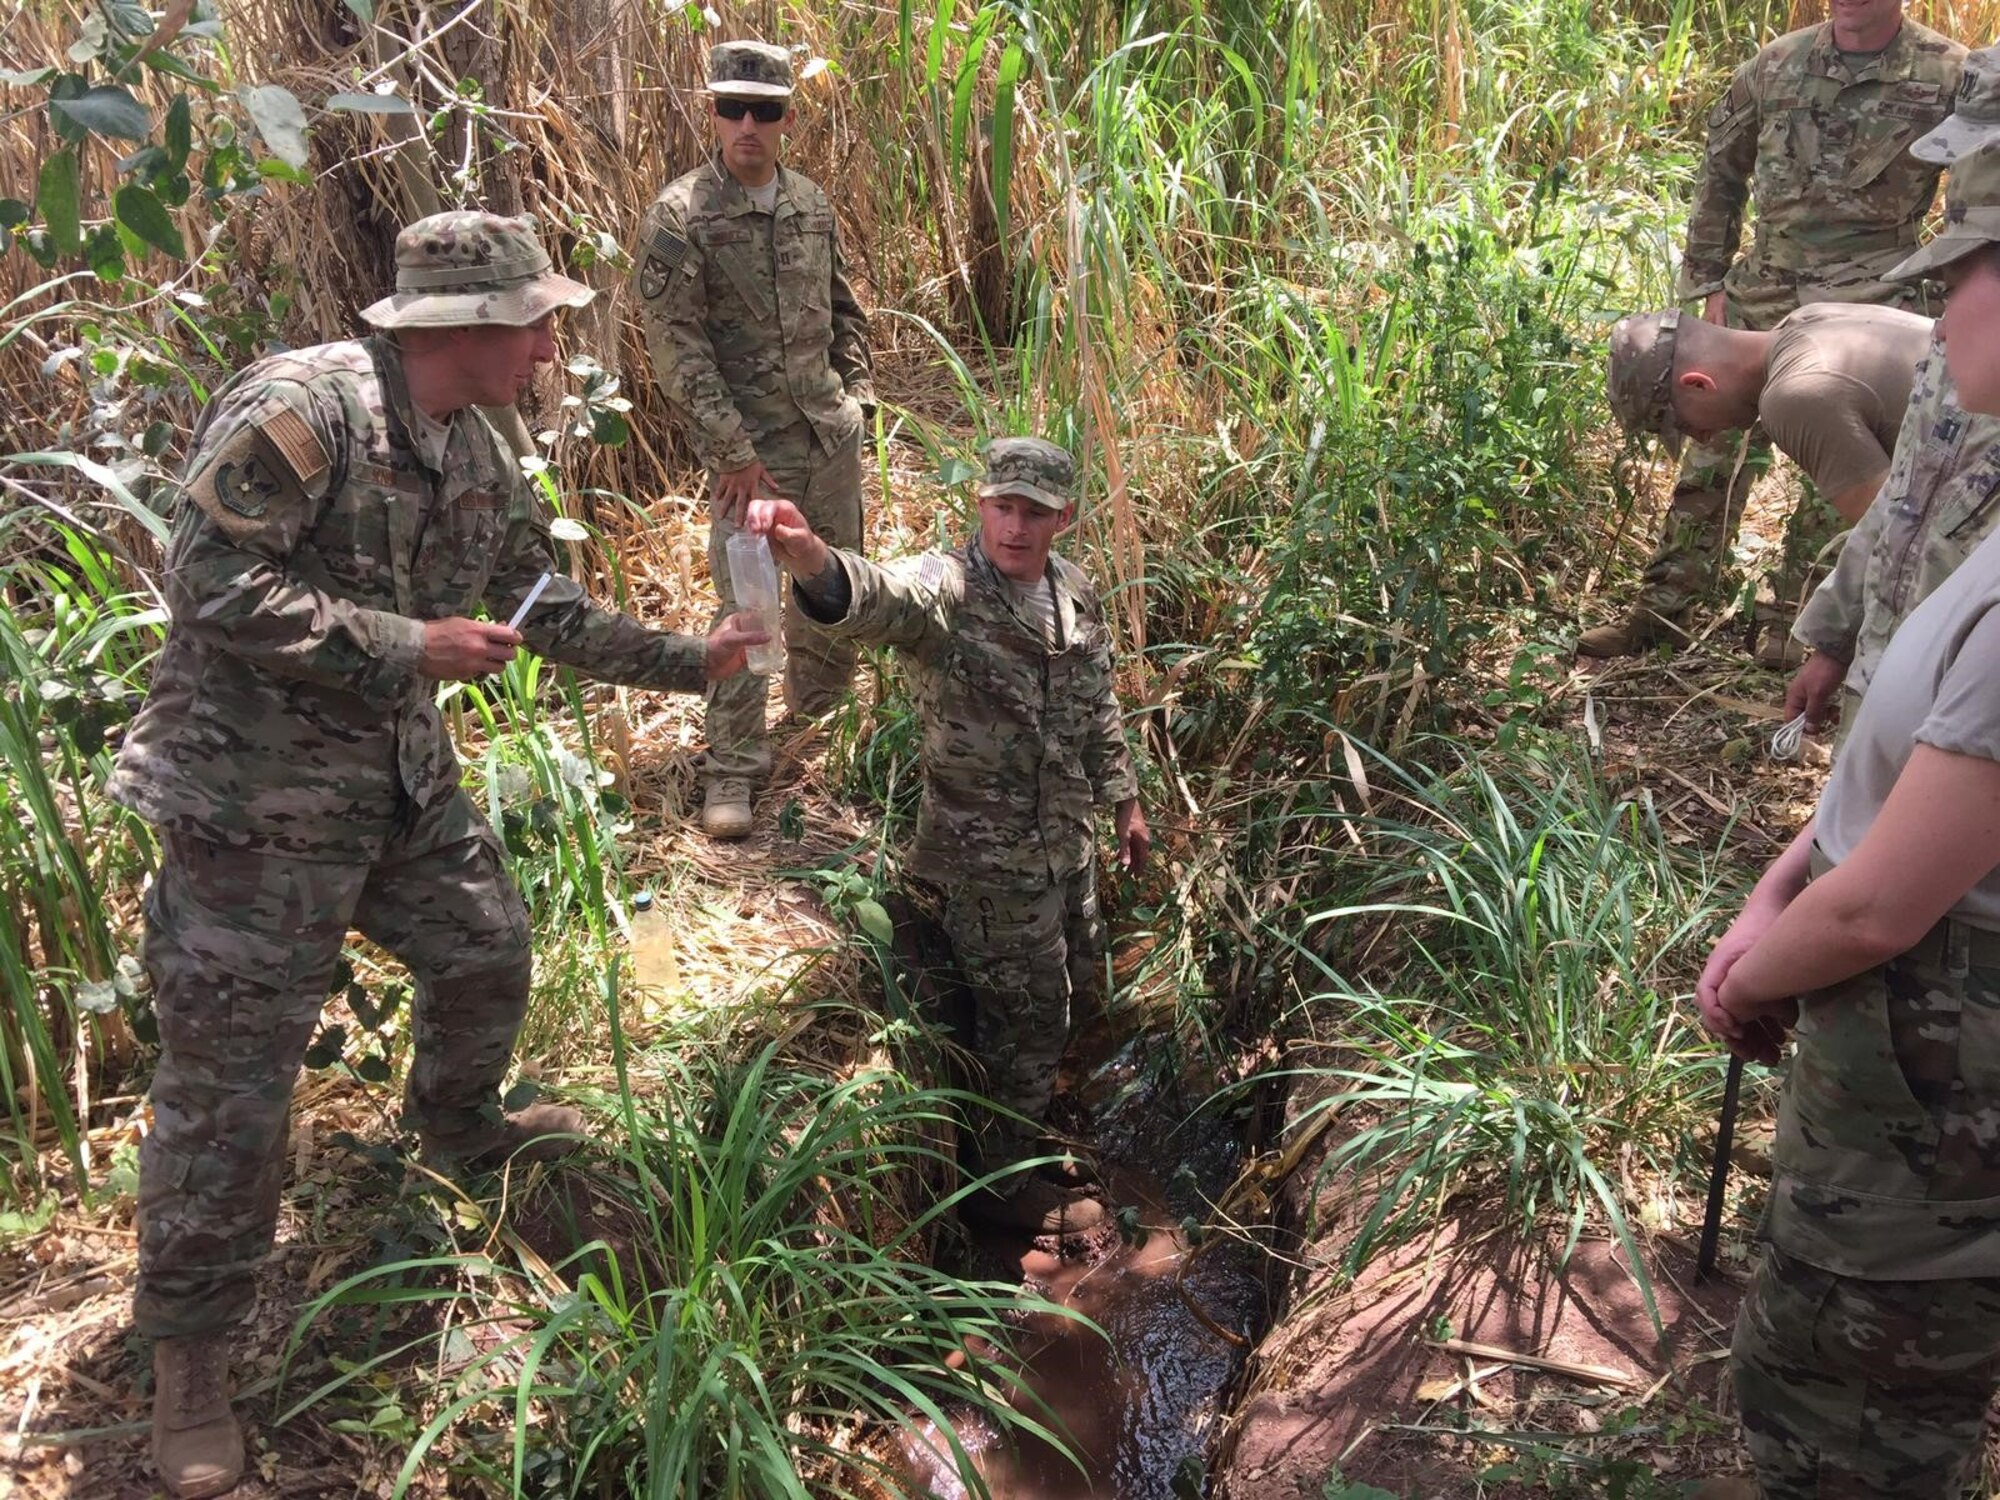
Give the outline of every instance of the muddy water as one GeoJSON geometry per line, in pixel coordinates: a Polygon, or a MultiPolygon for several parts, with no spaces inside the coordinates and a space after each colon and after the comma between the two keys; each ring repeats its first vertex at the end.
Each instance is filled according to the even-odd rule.
{"type": "MultiPolygon", "coordinates": [[[[1193,1249],[1179,1225],[1227,1182],[1236,1154],[1225,1130],[1180,1128],[1156,1100],[1141,1099],[1127,1086],[1101,1128],[1111,1202],[1137,1208],[1144,1234],[1091,1247],[1067,1244],[1063,1256],[1023,1238],[990,1237],[977,1248],[978,1274],[1020,1278],[1026,1288],[1085,1316],[1096,1328],[1049,1313],[1023,1315],[1014,1349],[1032,1394],[1014,1403],[1063,1437],[1077,1463],[1050,1443],[994,1431],[981,1417],[968,1413],[953,1429],[994,1500],[1161,1500],[1202,1494],[1207,1444],[1221,1417],[1228,1388],[1264,1319],[1264,1289],[1254,1257],[1233,1243],[1193,1249]]],[[[932,1430],[904,1441],[905,1481],[911,1495],[956,1500],[967,1495],[946,1436],[932,1430]]],[[[1101,1091],[1133,1066],[1129,1056],[1112,1060],[1092,1081],[1101,1091]]]]}

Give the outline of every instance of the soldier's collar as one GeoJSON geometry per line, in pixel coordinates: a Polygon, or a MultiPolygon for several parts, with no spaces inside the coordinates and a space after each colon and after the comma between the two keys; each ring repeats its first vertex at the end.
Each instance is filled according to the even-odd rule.
{"type": "MultiPolygon", "coordinates": [[[[711,150],[710,166],[717,180],[721,196],[720,207],[725,215],[732,217],[758,211],[748,192],[729,170],[723,161],[720,148],[711,150]]],[[[790,172],[780,163],[776,166],[779,208],[791,200],[790,172]]]]}
{"type": "Polygon", "coordinates": [[[1830,20],[1821,23],[1811,51],[1811,60],[1814,72],[1845,82],[1896,80],[1912,76],[1911,51],[1904,44],[1910,33],[1911,22],[1906,16],[1891,40],[1880,50],[1870,55],[1860,67],[1852,66],[1836,42],[1833,24],[1830,20]]]}

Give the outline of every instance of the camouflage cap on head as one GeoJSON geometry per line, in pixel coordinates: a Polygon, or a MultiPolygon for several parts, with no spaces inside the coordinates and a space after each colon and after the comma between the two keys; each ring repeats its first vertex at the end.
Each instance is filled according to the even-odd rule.
{"type": "Polygon", "coordinates": [[[1951,114],[1910,148],[1911,155],[1927,163],[1949,166],[1978,147],[2000,139],[2000,43],[1970,52],[1965,60],[1951,114]]]}
{"type": "Polygon", "coordinates": [[[1075,464],[1068,450],[1040,438],[997,438],[987,446],[987,468],[975,491],[980,499],[1018,494],[1047,509],[1060,510],[1074,504],[1075,464]]]}
{"type": "Polygon", "coordinates": [[[1656,433],[1671,454],[1678,454],[1682,441],[1671,400],[1674,353],[1681,313],[1677,308],[1625,317],[1613,328],[1609,343],[1607,391],[1614,415],[1628,433],[1656,433]]]}
{"type": "Polygon", "coordinates": [[[708,69],[708,92],[714,95],[753,98],[785,98],[793,93],[793,72],[790,53],[783,47],[758,41],[734,41],[716,44],[710,51],[708,69]]]}
{"type": "Polygon", "coordinates": [[[1889,281],[1913,281],[1931,274],[1983,246],[2000,241],[2000,142],[1974,149],[1958,159],[1947,177],[1946,208],[1943,228],[1928,244],[1896,266],[1881,279],[1889,281]]]}
{"type": "Polygon", "coordinates": [[[518,327],[533,324],[558,307],[581,307],[595,296],[594,290],[555,272],[530,217],[504,217],[480,211],[458,210],[428,216],[402,229],[396,241],[396,292],[362,310],[361,317],[378,328],[445,327],[487,324],[518,327]]]}

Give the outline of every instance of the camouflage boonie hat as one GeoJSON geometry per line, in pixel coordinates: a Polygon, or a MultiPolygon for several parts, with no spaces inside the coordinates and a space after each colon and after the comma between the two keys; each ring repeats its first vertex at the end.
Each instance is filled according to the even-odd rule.
{"type": "Polygon", "coordinates": [[[1881,279],[1889,281],[1913,281],[1935,272],[1981,247],[2000,241],[2000,143],[1980,147],[1961,157],[1948,174],[1944,226],[1928,244],[1896,266],[1881,279]]]}
{"type": "Polygon", "coordinates": [[[736,41],[717,44],[711,49],[708,67],[708,92],[713,95],[749,98],[787,98],[793,91],[793,73],[790,53],[784,47],[757,41],[736,41]]]}
{"type": "Polygon", "coordinates": [[[980,499],[1016,495],[1028,498],[1044,508],[1059,511],[1074,503],[1075,466],[1071,455],[1064,448],[1044,440],[1032,438],[1000,438],[990,443],[987,450],[987,468],[975,492],[980,499]]]}
{"type": "Polygon", "coordinates": [[[2000,139],[2000,43],[1967,54],[1951,114],[1910,148],[1910,154],[1923,162],[1947,166],[1981,146],[2000,139]]]}
{"type": "Polygon", "coordinates": [[[378,328],[445,327],[486,324],[517,327],[533,324],[558,307],[580,307],[594,298],[594,290],[555,272],[530,216],[510,218],[479,211],[459,210],[432,215],[405,227],[396,238],[396,292],[362,310],[361,317],[378,328]]]}
{"type": "Polygon", "coordinates": [[[1607,392],[1614,415],[1628,434],[1657,433],[1669,453],[1677,455],[1684,440],[1676,421],[1671,396],[1674,353],[1681,313],[1676,309],[1627,316],[1614,326],[1609,341],[1607,392]]]}

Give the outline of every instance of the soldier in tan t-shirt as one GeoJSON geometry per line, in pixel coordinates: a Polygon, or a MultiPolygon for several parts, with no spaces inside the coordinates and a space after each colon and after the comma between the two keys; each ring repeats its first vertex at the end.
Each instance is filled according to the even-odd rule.
{"type": "Polygon", "coordinates": [[[1863,515],[1886,475],[1918,365],[1929,348],[1932,320],[1896,309],[1867,305],[1813,304],[1792,313],[1767,333],[1721,327],[1670,310],[1627,317],[1612,332],[1607,384],[1613,410],[1628,432],[1656,432],[1676,451],[1684,434],[1705,443],[1722,433],[1761,423],[1777,446],[1805,470],[1829,505],[1851,524],[1863,515]]]}

